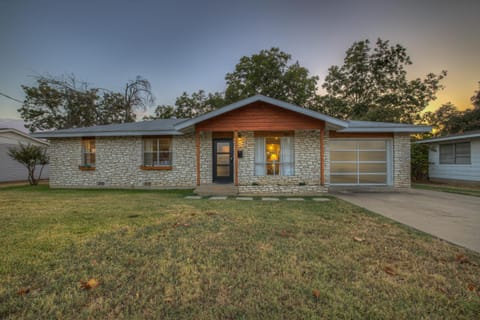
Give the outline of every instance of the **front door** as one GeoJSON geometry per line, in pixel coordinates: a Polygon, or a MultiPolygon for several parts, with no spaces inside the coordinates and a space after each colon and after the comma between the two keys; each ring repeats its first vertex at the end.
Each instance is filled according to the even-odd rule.
{"type": "Polygon", "coordinates": [[[232,139],[213,139],[213,183],[233,183],[233,143],[232,139]]]}

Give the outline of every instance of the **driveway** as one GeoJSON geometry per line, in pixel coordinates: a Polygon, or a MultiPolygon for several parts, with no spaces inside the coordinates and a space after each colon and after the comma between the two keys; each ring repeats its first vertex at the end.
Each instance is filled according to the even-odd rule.
{"type": "Polygon", "coordinates": [[[442,192],[412,189],[411,191],[395,193],[334,193],[337,197],[369,210],[383,215],[392,219],[443,239],[480,253],[480,197],[468,196],[442,192]]]}

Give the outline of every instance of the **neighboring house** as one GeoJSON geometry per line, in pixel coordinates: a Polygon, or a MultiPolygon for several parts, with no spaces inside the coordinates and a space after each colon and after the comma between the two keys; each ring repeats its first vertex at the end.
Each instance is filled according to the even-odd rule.
{"type": "Polygon", "coordinates": [[[36,137],[48,138],[50,142],[49,152],[51,165],[50,186],[55,187],[73,187],[168,188],[193,188],[206,185],[226,183],[232,185],[240,194],[311,194],[328,191],[328,187],[376,187],[390,190],[410,187],[410,133],[429,132],[431,127],[405,124],[339,120],[314,111],[260,95],[256,95],[192,119],[169,119],[61,130],[32,134],[36,137]]]}
{"type": "Polygon", "coordinates": [[[480,182],[480,130],[474,131],[418,141],[417,144],[429,144],[429,177],[431,180],[444,181],[454,181],[480,182]]]}
{"type": "MultiPolygon", "coordinates": [[[[28,172],[25,166],[14,160],[8,155],[9,148],[17,147],[21,144],[30,144],[47,147],[48,143],[44,141],[34,138],[25,133],[13,128],[0,128],[0,182],[20,181],[24,181],[28,179],[28,172]]],[[[47,164],[43,169],[41,179],[47,179],[49,174],[49,169],[47,164]]],[[[40,166],[36,169],[36,176],[39,174],[40,166]]]]}

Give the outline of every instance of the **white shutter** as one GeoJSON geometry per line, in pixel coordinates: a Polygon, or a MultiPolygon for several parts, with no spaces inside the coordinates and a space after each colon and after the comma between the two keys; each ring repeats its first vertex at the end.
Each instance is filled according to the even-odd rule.
{"type": "Polygon", "coordinates": [[[293,139],[294,138],[286,136],[288,137],[281,137],[280,143],[281,142],[280,148],[281,150],[280,159],[281,167],[280,165],[281,175],[284,176],[292,176],[294,173],[294,160],[293,143],[293,139]]]}
{"type": "Polygon", "coordinates": [[[265,138],[263,137],[256,137],[255,140],[255,161],[255,175],[258,176],[264,176],[265,174],[265,138]]]}

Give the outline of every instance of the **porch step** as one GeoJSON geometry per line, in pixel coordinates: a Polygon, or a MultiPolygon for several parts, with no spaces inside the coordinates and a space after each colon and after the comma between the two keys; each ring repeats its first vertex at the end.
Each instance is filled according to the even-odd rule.
{"type": "Polygon", "coordinates": [[[238,195],[238,187],[237,187],[232,184],[202,184],[204,185],[197,186],[197,187],[194,191],[195,194],[202,196],[234,196],[238,195]]]}

